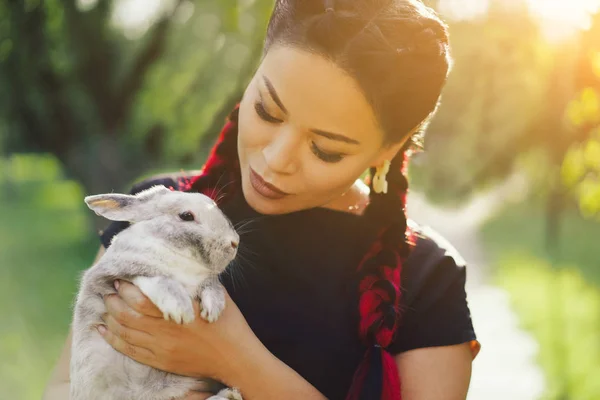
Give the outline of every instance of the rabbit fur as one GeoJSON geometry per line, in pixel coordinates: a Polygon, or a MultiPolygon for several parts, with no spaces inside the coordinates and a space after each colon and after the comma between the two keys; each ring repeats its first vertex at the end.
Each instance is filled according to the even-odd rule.
{"type": "Polygon", "coordinates": [[[212,199],[199,193],[183,193],[158,185],[134,195],[106,194],[85,197],[85,203],[97,214],[116,221],[129,221],[132,225],[114,237],[109,248],[99,261],[83,273],[74,308],[72,352],[70,367],[71,385],[70,400],[168,400],[183,399],[187,393],[203,384],[216,390],[222,389],[211,400],[225,399],[242,400],[239,392],[209,380],[202,381],[161,371],[139,363],[113,349],[99,334],[97,326],[103,323],[101,316],[107,311],[102,297],[116,292],[113,285],[116,279],[132,282],[159,308],[165,318],[180,324],[192,322],[195,318],[193,304],[194,299],[200,299],[201,317],[210,322],[217,320],[225,305],[225,290],[218,280],[218,274],[223,272],[236,255],[239,237],[232,225],[212,199]]]}

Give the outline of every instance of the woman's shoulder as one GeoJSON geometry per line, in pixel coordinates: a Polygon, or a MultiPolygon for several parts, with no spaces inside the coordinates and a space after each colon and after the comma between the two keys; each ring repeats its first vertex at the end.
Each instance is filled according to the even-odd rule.
{"type": "Polygon", "coordinates": [[[415,244],[404,266],[402,274],[405,302],[409,304],[418,297],[432,296],[436,293],[441,293],[458,280],[464,281],[466,277],[466,262],[457,249],[441,234],[429,226],[419,224],[413,220],[408,219],[408,224],[414,236],[415,244]]]}
{"type": "Polygon", "coordinates": [[[399,334],[389,350],[394,354],[417,348],[452,345],[471,341],[476,339],[473,327],[465,289],[466,277],[466,262],[454,246],[444,237],[429,226],[420,225],[414,221],[408,222],[415,235],[415,245],[404,266],[401,274],[402,300],[402,314],[399,334]]]}
{"type": "Polygon", "coordinates": [[[408,226],[413,233],[415,238],[416,246],[413,248],[412,257],[440,258],[449,257],[455,260],[458,265],[463,267],[467,264],[458,251],[450,241],[430,226],[421,224],[409,218],[407,221],[408,226]]]}

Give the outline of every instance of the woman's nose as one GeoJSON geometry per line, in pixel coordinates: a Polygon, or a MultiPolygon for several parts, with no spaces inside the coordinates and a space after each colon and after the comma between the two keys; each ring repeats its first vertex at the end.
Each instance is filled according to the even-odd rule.
{"type": "Polygon", "coordinates": [[[300,150],[299,140],[291,129],[282,128],[273,138],[271,142],[263,149],[263,155],[267,165],[271,171],[281,174],[292,174],[296,172],[297,168],[297,164],[298,154],[300,150]]]}

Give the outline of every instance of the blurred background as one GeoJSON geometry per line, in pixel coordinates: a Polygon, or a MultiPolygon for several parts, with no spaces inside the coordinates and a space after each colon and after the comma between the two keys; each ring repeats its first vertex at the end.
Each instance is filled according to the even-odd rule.
{"type": "MultiPolygon", "coordinates": [[[[449,22],[455,63],[439,111],[427,133],[424,152],[415,156],[410,172],[413,185],[407,212],[417,221],[430,225],[456,246],[469,264],[468,291],[475,327],[484,348],[475,361],[470,399],[600,399],[600,0],[426,0],[449,22]]],[[[0,0],[0,399],[39,400],[65,338],[79,272],[90,266],[99,245],[96,232],[104,226],[83,204],[83,195],[127,190],[134,181],[156,173],[200,168],[229,110],[237,103],[259,60],[264,32],[274,1],[258,0],[0,0]]]]}

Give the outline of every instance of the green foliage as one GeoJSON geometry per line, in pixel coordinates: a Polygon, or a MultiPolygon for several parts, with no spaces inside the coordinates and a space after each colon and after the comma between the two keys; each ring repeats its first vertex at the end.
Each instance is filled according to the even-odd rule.
{"type": "Polygon", "coordinates": [[[593,87],[587,87],[582,90],[578,97],[571,102],[565,113],[566,120],[572,125],[577,140],[570,148],[565,156],[561,169],[563,182],[575,195],[578,199],[581,211],[586,217],[596,217],[600,221],[600,51],[593,51],[589,58],[589,62],[598,79],[596,83],[597,88],[593,87]]]}
{"type": "Polygon", "coordinates": [[[496,216],[484,226],[482,233],[486,247],[496,268],[495,281],[509,292],[511,300],[524,328],[531,332],[540,346],[538,359],[546,374],[547,392],[543,399],[557,400],[566,398],[576,400],[596,399],[600,397],[600,385],[596,378],[600,372],[600,345],[597,335],[600,330],[600,272],[597,261],[600,257],[597,239],[600,235],[600,224],[582,219],[576,210],[569,210],[564,217],[564,226],[558,258],[551,260],[546,255],[543,242],[544,220],[538,203],[530,202],[507,209],[496,216]]]}
{"type": "Polygon", "coordinates": [[[53,154],[73,177],[83,185],[87,192],[99,192],[115,188],[122,189],[133,179],[151,168],[160,169],[199,167],[210,143],[207,132],[214,136],[215,117],[223,121],[221,109],[230,107],[239,99],[259,60],[264,31],[273,0],[259,0],[252,2],[205,0],[176,0],[160,3],[160,8],[144,10],[148,18],[136,20],[138,12],[125,9],[126,3],[121,1],[100,0],[85,8],[78,8],[75,2],[50,1],[10,2],[0,6],[0,57],[0,117],[9,127],[0,138],[6,151],[41,151],[53,154]]]}
{"type": "Polygon", "coordinates": [[[413,181],[415,188],[426,192],[431,200],[441,203],[460,203],[476,192],[494,185],[511,173],[520,155],[535,144],[542,142],[547,134],[533,129],[545,104],[544,99],[553,58],[551,51],[540,39],[535,22],[526,15],[499,8],[494,10],[484,19],[450,23],[450,34],[454,64],[442,96],[441,106],[426,133],[424,153],[415,158],[414,177],[413,181]]]}
{"type": "Polygon", "coordinates": [[[596,135],[584,143],[574,145],[570,148],[564,160],[562,167],[562,173],[563,181],[567,186],[571,188],[578,198],[581,211],[585,217],[597,217],[600,222],[600,133],[600,128],[597,128],[596,135]]]}
{"type": "Polygon", "coordinates": [[[56,160],[48,156],[15,155],[9,159],[0,159],[0,313],[3,319],[0,330],[0,383],[3,398],[26,400],[40,399],[50,373],[62,348],[71,317],[71,306],[76,289],[79,272],[90,265],[99,246],[99,242],[90,228],[90,212],[84,204],[82,198],[82,188],[76,182],[62,179],[62,173],[56,160]]]}
{"type": "Polygon", "coordinates": [[[566,111],[566,115],[570,123],[577,128],[581,128],[590,125],[594,126],[600,124],[600,95],[592,88],[585,88],[581,93],[578,98],[572,101],[566,111]]]}
{"type": "Polygon", "coordinates": [[[600,384],[596,378],[600,372],[600,343],[597,339],[597,333],[600,328],[600,291],[586,282],[576,267],[572,266],[556,271],[547,263],[528,254],[509,251],[497,261],[499,268],[497,280],[511,295],[512,302],[519,315],[523,327],[533,334],[540,346],[538,361],[544,369],[548,386],[544,399],[561,399],[560,393],[564,390],[569,391],[568,399],[579,400],[596,399],[600,397],[600,384]]]}
{"type": "Polygon", "coordinates": [[[595,155],[598,129],[600,122],[600,50],[600,12],[593,19],[592,28],[562,45],[544,41],[534,20],[519,7],[503,7],[501,2],[494,2],[488,15],[480,19],[449,23],[455,63],[442,97],[441,105],[427,132],[424,153],[415,157],[411,175],[414,189],[425,191],[431,201],[452,205],[460,204],[476,192],[486,190],[516,171],[527,173],[536,193],[549,198],[563,195],[564,182],[577,196],[582,212],[587,216],[597,216],[600,208],[599,162],[595,155]]]}

